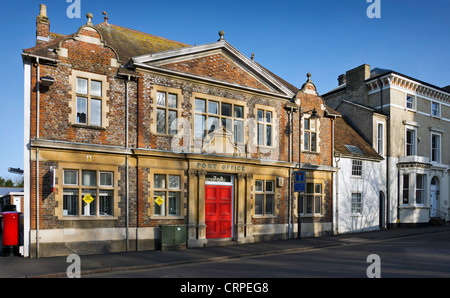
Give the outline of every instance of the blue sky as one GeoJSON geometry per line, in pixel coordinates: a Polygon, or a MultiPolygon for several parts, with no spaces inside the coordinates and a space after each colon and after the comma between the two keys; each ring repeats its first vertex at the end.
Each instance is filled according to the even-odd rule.
{"type": "Polygon", "coordinates": [[[115,24],[190,44],[204,44],[217,41],[219,29],[225,31],[225,39],[249,58],[254,52],[256,61],[294,85],[300,86],[306,81],[306,73],[311,72],[313,81],[321,94],[337,87],[337,75],[365,63],[373,67],[388,68],[441,87],[450,85],[450,0],[381,0],[381,19],[369,19],[365,11],[372,4],[364,0],[297,0],[293,1],[231,0],[116,1],[98,1],[80,0],[81,18],[69,18],[65,12],[71,4],[70,0],[23,0],[19,1],[2,1],[3,12],[0,21],[0,31],[2,38],[0,50],[3,66],[0,76],[1,91],[0,98],[2,109],[0,120],[0,135],[2,142],[0,149],[0,176],[14,179],[18,176],[7,172],[9,167],[23,167],[23,69],[21,57],[22,49],[35,46],[36,17],[39,13],[39,3],[47,4],[52,32],[71,34],[86,22],[86,12],[94,13],[94,25],[103,21],[102,10],[108,13],[109,23],[115,24]]]}

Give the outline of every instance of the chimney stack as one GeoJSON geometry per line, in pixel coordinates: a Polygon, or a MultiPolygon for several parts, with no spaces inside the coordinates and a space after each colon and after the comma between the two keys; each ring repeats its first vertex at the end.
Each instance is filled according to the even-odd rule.
{"type": "Polygon", "coordinates": [[[344,74],[342,74],[338,76],[338,86],[340,86],[346,83],[346,75],[344,74]]]}
{"type": "Polygon", "coordinates": [[[37,17],[36,22],[36,45],[38,45],[42,43],[47,42],[50,40],[50,24],[49,20],[47,16],[47,6],[43,4],[40,4],[40,13],[37,17]]]}

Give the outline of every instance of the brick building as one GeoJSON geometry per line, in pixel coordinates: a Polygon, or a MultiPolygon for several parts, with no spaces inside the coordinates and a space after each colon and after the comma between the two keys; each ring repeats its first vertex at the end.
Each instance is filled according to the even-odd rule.
{"type": "Polygon", "coordinates": [[[323,235],[332,232],[333,127],[336,114],[324,105],[309,75],[301,88],[293,86],[243,54],[226,41],[223,32],[219,32],[219,40],[209,44],[192,46],[108,23],[106,15],[102,23],[93,26],[91,13],[87,22],[71,35],[52,34],[46,6],[42,5],[37,20],[36,45],[23,51],[25,87],[25,159],[24,216],[25,238],[23,254],[30,257],[156,249],[160,240],[160,226],[176,224],[187,227],[187,247],[198,247],[231,241],[241,243],[296,237],[299,212],[302,216],[301,227],[303,236],[323,235]],[[291,177],[292,171],[298,168],[300,153],[302,158],[300,167],[307,171],[306,192],[299,197],[293,190],[291,177]]]}

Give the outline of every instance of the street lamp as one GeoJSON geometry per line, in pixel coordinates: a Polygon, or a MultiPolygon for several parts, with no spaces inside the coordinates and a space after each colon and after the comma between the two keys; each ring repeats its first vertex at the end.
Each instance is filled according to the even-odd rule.
{"type": "MultiPolygon", "coordinates": [[[[299,159],[298,166],[299,172],[302,168],[301,164],[302,146],[302,134],[301,125],[303,116],[307,114],[311,114],[310,118],[308,119],[313,120],[320,118],[316,109],[317,108],[313,108],[313,110],[307,111],[302,111],[300,106],[299,111],[299,159]]],[[[297,216],[298,224],[298,228],[297,239],[301,239],[301,215],[299,210],[300,208],[300,192],[298,195],[297,207],[298,211],[298,218],[297,216]]]]}
{"type": "Polygon", "coordinates": [[[8,170],[9,172],[17,174],[22,174],[25,172],[19,168],[15,168],[9,167],[8,170]]]}

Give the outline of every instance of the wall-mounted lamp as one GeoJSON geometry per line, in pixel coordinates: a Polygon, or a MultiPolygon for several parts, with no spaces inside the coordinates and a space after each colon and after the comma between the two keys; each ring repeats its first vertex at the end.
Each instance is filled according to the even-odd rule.
{"type": "Polygon", "coordinates": [[[52,77],[44,76],[45,77],[41,77],[41,84],[47,87],[48,87],[52,86],[55,80],[52,77]]]}

